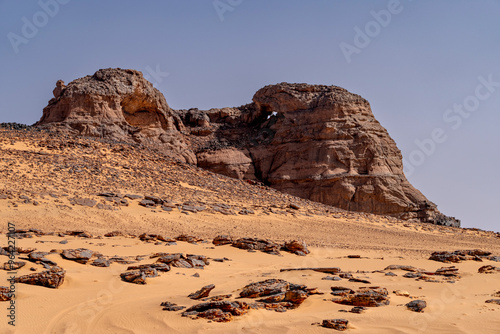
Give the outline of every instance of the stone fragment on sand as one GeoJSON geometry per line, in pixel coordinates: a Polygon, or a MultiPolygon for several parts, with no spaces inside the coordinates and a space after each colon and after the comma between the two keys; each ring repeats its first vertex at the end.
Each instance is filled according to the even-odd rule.
{"type": "Polygon", "coordinates": [[[206,265],[209,265],[210,263],[206,256],[189,254],[185,256],[181,253],[157,253],[152,256],[152,258],[158,257],[157,263],[165,263],[171,266],[181,268],[202,268],[206,265]]]}
{"type": "Polygon", "coordinates": [[[99,258],[97,259],[96,259],[90,263],[92,266],[101,267],[109,267],[111,262],[108,260],[104,258],[99,258]]]}
{"type": "Polygon", "coordinates": [[[349,273],[350,277],[344,277],[340,276],[342,270],[338,267],[308,267],[306,268],[288,268],[280,269],[280,272],[295,271],[305,271],[309,270],[323,273],[332,274],[339,274],[340,277],[345,278],[349,278],[353,276],[349,273]]]}
{"type": "Polygon", "coordinates": [[[389,265],[383,270],[402,270],[412,272],[424,271],[421,269],[419,269],[415,267],[406,265],[389,265]]]}
{"type": "Polygon", "coordinates": [[[196,244],[199,242],[203,241],[203,239],[195,237],[196,236],[186,235],[182,234],[175,238],[175,240],[180,241],[187,242],[192,244],[196,244]]]}
{"type": "Polygon", "coordinates": [[[74,236],[85,238],[92,238],[93,236],[89,232],[85,231],[66,231],[65,235],[74,236]]]}
{"type": "Polygon", "coordinates": [[[139,202],[140,207],[141,206],[143,206],[148,208],[152,208],[156,207],[156,203],[153,201],[145,199],[144,199],[139,202]]]}
{"type": "Polygon", "coordinates": [[[427,303],[425,301],[421,300],[414,300],[404,305],[410,310],[416,312],[423,312],[423,309],[427,307],[427,303]]]}
{"type": "Polygon", "coordinates": [[[490,274],[499,273],[500,273],[500,268],[490,265],[486,265],[484,266],[483,266],[478,269],[478,273],[490,274]]]}
{"type": "Polygon", "coordinates": [[[162,302],[160,306],[162,306],[164,311],[178,311],[182,310],[186,308],[185,306],[180,306],[174,303],[168,302],[162,302]]]}
{"type": "Polygon", "coordinates": [[[77,262],[82,264],[86,264],[94,255],[94,251],[87,249],[83,248],[79,248],[77,249],[69,249],[63,250],[62,254],[61,254],[63,258],[77,262]]]}
{"type": "Polygon", "coordinates": [[[349,294],[354,294],[355,292],[355,291],[351,289],[346,287],[336,286],[332,286],[331,289],[332,290],[331,294],[337,296],[345,296],[349,294]]]}
{"type": "Polygon", "coordinates": [[[270,279],[263,281],[249,284],[244,287],[240,293],[240,297],[245,298],[254,298],[276,294],[283,293],[289,289],[290,283],[286,281],[279,279],[270,279]]]}
{"type": "Polygon", "coordinates": [[[484,251],[476,249],[477,250],[459,250],[452,252],[444,251],[436,252],[432,253],[429,259],[435,261],[449,263],[447,262],[457,263],[463,261],[469,260],[482,261],[483,258],[487,258],[492,253],[490,252],[484,251]]]}
{"type": "Polygon", "coordinates": [[[48,270],[38,273],[21,276],[16,278],[14,282],[33,285],[37,285],[46,287],[51,288],[56,288],[60,286],[64,282],[65,272],[62,268],[55,266],[48,270]]]}
{"type": "Polygon", "coordinates": [[[157,234],[150,234],[144,233],[138,236],[141,241],[156,241],[171,242],[175,242],[175,239],[167,238],[164,237],[164,236],[157,234]]]}
{"type": "Polygon", "coordinates": [[[371,282],[367,280],[358,278],[353,278],[349,279],[350,282],[354,282],[366,284],[371,284],[371,282]]]}
{"type": "Polygon", "coordinates": [[[215,287],[215,285],[214,284],[210,284],[201,288],[201,289],[195,292],[190,294],[188,297],[191,299],[197,300],[199,299],[208,297],[210,293],[215,287]]]}
{"type": "Polygon", "coordinates": [[[82,198],[77,197],[73,198],[70,198],[69,200],[72,205],[76,205],[88,207],[94,207],[97,203],[97,201],[92,199],[86,198],[82,198]]]}
{"type": "Polygon", "coordinates": [[[215,237],[212,242],[215,246],[219,246],[223,245],[232,244],[233,242],[233,238],[227,235],[220,235],[216,237],[215,237]]]}
{"type": "Polygon", "coordinates": [[[201,299],[203,301],[221,301],[228,298],[232,297],[232,294],[228,294],[224,295],[219,295],[211,297],[209,297],[201,299]]]}
{"type": "Polygon", "coordinates": [[[402,290],[396,290],[392,292],[398,296],[410,297],[410,293],[406,291],[402,290]]]}
{"type": "Polygon", "coordinates": [[[326,320],[323,320],[322,325],[322,327],[334,329],[340,331],[345,331],[347,328],[349,322],[345,319],[330,319],[326,320]]]}
{"type": "Polygon", "coordinates": [[[261,239],[253,238],[240,238],[232,243],[232,246],[238,248],[248,250],[258,250],[267,253],[275,255],[280,255],[279,251],[282,246],[271,241],[261,239]]]}
{"type": "Polygon", "coordinates": [[[377,307],[385,305],[389,305],[390,301],[389,300],[388,293],[387,289],[378,287],[364,287],[359,289],[353,294],[349,294],[340,299],[333,300],[333,302],[346,305],[358,306],[371,307],[377,307]]]}
{"type": "Polygon", "coordinates": [[[0,286],[0,301],[9,301],[12,299],[13,295],[14,294],[11,294],[10,290],[8,287],[0,286]]]}
{"type": "Polygon", "coordinates": [[[16,261],[12,262],[5,262],[2,269],[7,271],[11,271],[19,269],[25,266],[26,264],[26,262],[22,261],[16,261]]]}
{"type": "Polygon", "coordinates": [[[500,305],[500,299],[489,299],[491,300],[486,300],[485,303],[490,303],[500,305]]]}
{"type": "Polygon", "coordinates": [[[219,322],[228,322],[232,320],[234,316],[240,316],[248,312],[249,308],[248,304],[244,302],[238,301],[219,301],[215,302],[210,302],[198,304],[191,307],[186,310],[182,313],[183,316],[197,318],[203,318],[214,321],[219,322]]]}
{"type": "Polygon", "coordinates": [[[126,269],[129,270],[145,270],[154,269],[158,271],[165,272],[167,272],[171,270],[171,268],[168,264],[164,263],[154,263],[152,264],[145,264],[134,266],[130,266],[126,269]]]}
{"type": "MultiPolygon", "coordinates": [[[[55,266],[58,264],[44,257],[50,253],[44,252],[32,252],[28,254],[28,258],[27,259],[32,262],[40,264],[45,264],[49,266],[55,266]]],[[[22,258],[25,259],[27,258],[22,258]]]]}
{"type": "Polygon", "coordinates": [[[126,282],[137,284],[146,284],[146,278],[150,278],[159,276],[157,270],[153,268],[148,269],[136,270],[120,274],[121,279],[126,282]]]}
{"type": "Polygon", "coordinates": [[[299,307],[310,294],[316,294],[318,293],[316,289],[309,289],[303,285],[296,285],[280,279],[270,279],[263,281],[249,284],[243,288],[240,294],[240,298],[260,298],[256,304],[256,308],[265,308],[269,310],[273,310],[278,312],[282,312],[299,307]]]}
{"type": "Polygon", "coordinates": [[[119,231],[111,231],[113,232],[109,232],[104,235],[106,237],[111,237],[124,236],[123,232],[119,231]]]}
{"type": "Polygon", "coordinates": [[[300,256],[304,256],[310,253],[305,242],[303,241],[296,240],[292,240],[292,241],[285,242],[285,243],[282,248],[283,250],[300,256]]]}

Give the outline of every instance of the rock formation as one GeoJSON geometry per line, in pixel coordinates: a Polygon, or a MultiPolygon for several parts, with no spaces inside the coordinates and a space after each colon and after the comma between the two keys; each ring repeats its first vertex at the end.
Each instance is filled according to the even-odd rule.
{"type": "Polygon", "coordinates": [[[173,114],[164,97],[151,83],[144,79],[141,72],[133,70],[111,69],[98,70],[94,75],[74,80],[66,86],[62,80],[57,81],[56,87],[53,91],[54,96],[43,110],[43,116],[36,125],[65,133],[79,134],[84,136],[104,138],[121,142],[133,142],[149,144],[162,144],[164,151],[186,162],[195,163],[195,157],[183,141],[180,132],[184,127],[179,117],[173,114]]]}
{"type": "Polygon", "coordinates": [[[154,145],[170,155],[208,170],[235,178],[262,182],[280,191],[347,210],[389,215],[404,219],[414,219],[444,225],[459,226],[460,222],[439,212],[436,206],[408,182],[403,172],[402,156],[394,141],[373,115],[369,104],[365,99],[342,88],[334,86],[283,83],[264,87],[254,95],[252,103],[236,108],[226,108],[201,111],[197,109],[181,110],[170,109],[161,93],[142,77],[142,73],[132,70],[106,69],[97,71],[94,75],[78,79],[65,86],[62,81],[58,81],[54,94],[37,125],[52,129],[128,142],[136,142],[154,145]]]}

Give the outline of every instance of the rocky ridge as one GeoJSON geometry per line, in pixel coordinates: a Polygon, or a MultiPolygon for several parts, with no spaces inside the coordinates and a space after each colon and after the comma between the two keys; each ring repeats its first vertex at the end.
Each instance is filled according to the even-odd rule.
{"type": "Polygon", "coordinates": [[[366,212],[450,226],[460,226],[459,220],[441,214],[435,205],[409,183],[403,172],[402,156],[394,141],[373,115],[368,101],[342,88],[334,86],[283,83],[264,87],[254,95],[252,103],[237,108],[172,110],[161,93],[136,70],[105,69],[97,71],[94,75],[75,80],[66,86],[59,80],[53,96],[36,126],[58,132],[105,138],[123,142],[144,144],[155,147],[170,156],[216,173],[267,185],[282,192],[352,211],[366,212]]]}

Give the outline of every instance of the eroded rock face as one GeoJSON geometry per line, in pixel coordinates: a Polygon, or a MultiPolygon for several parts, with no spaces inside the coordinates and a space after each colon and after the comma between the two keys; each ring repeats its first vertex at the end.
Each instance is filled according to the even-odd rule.
{"type": "Polygon", "coordinates": [[[145,80],[141,72],[133,70],[115,69],[101,69],[91,76],[87,76],[70,82],[67,86],[60,79],[53,92],[54,96],[43,110],[43,115],[37,125],[64,133],[80,134],[86,136],[105,138],[122,142],[132,142],[150,144],[161,144],[165,152],[190,163],[196,163],[195,156],[183,140],[179,132],[184,127],[179,117],[173,114],[164,97],[151,83],[145,80]]]}
{"type": "Polygon", "coordinates": [[[368,101],[339,87],[331,86],[281,83],[264,87],[254,95],[252,104],[232,109],[213,109],[206,111],[211,123],[203,125],[212,129],[211,135],[193,139],[193,149],[196,153],[199,166],[214,172],[242,179],[256,179],[282,192],[349,210],[396,216],[403,219],[416,219],[437,224],[459,226],[459,221],[441,214],[435,204],[431,202],[408,182],[403,172],[402,156],[394,141],[373,115],[368,101]]]}
{"type": "Polygon", "coordinates": [[[286,193],[348,210],[395,216],[404,219],[414,219],[442,225],[459,226],[460,222],[439,212],[435,204],[431,202],[408,182],[403,172],[402,156],[394,141],[375,118],[368,102],[360,96],[336,86],[281,83],[264,87],[254,95],[252,103],[239,108],[172,110],[161,93],[136,70],[103,69],[90,76],[75,80],[67,85],[58,80],[54,94],[37,125],[62,132],[152,145],[175,158],[230,177],[258,181],[286,193]]]}

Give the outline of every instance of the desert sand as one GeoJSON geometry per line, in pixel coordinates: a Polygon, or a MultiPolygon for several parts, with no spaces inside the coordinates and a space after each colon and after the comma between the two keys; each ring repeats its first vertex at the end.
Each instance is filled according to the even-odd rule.
{"type": "MultiPolygon", "coordinates": [[[[55,234],[16,239],[16,246],[50,252],[46,257],[65,270],[64,282],[56,289],[20,283],[16,284],[16,327],[9,326],[4,306],[0,329],[2,333],[325,333],[337,331],[319,326],[324,319],[348,319],[348,333],[497,333],[500,326],[500,305],[484,302],[500,291],[500,273],[478,273],[479,268],[486,265],[500,267],[500,263],[484,257],[482,262],[471,260],[451,264],[428,260],[432,252],[479,249],[500,257],[500,239],[498,233],[402,221],[390,217],[351,213],[281,194],[266,187],[246,183],[154,157],[154,153],[139,153],[135,151],[113,151],[108,144],[82,140],[73,144],[42,135],[24,136],[3,132],[0,147],[2,157],[0,164],[0,217],[1,245],[6,247],[8,223],[14,223],[16,229],[37,229],[55,234]],[[204,286],[214,283],[215,287],[210,296],[232,294],[229,300],[256,301],[250,298],[236,299],[246,284],[276,278],[313,288],[324,294],[312,294],[296,308],[281,312],[255,308],[224,323],[181,316],[182,311],[163,311],[160,304],[166,301],[189,307],[202,302],[186,297],[204,286]],[[107,256],[142,257],[135,265],[154,263],[151,254],[160,252],[204,255],[210,259],[210,264],[202,268],[176,268],[147,279],[145,286],[126,282],[119,277],[130,264],[111,263],[110,267],[98,267],[64,259],[59,251],[86,248],[107,256]],[[212,239],[222,234],[236,238],[255,237],[281,243],[291,240],[303,240],[311,253],[301,256],[282,251],[280,256],[257,251],[251,252],[228,245],[214,246],[212,239]],[[390,305],[369,308],[360,314],[346,312],[353,307],[334,303],[331,286],[341,286],[356,290],[363,286],[387,288],[390,305]],[[408,265],[433,273],[441,267],[456,266],[459,276],[448,279],[436,276],[437,283],[403,277],[408,271],[384,269],[391,265],[408,265]],[[156,195],[171,198],[172,210],[167,212],[159,206],[149,207],[139,205],[141,198],[127,200],[127,205],[116,204],[120,194],[156,195]],[[282,268],[339,267],[342,271],[370,283],[353,282],[346,278],[336,281],[323,279],[333,275],[312,271],[279,272],[282,268]],[[171,238],[184,234],[203,239],[195,244],[179,241],[174,246],[163,242],[145,242],[136,237],[143,233],[155,233],[171,238]],[[424,300],[428,304],[422,313],[412,312],[404,305],[413,300],[424,300]],[[87,238],[56,233],[77,230],[86,230],[93,237],[87,238]],[[85,198],[95,201],[92,206],[79,204],[71,198],[85,198]],[[126,236],[104,237],[104,233],[122,231],[126,236]],[[187,211],[189,204],[203,206],[199,212],[187,211]],[[221,203],[230,207],[225,214],[215,210],[221,203]],[[102,191],[113,192],[116,196],[97,196],[102,191]],[[409,296],[396,296],[397,289],[408,292],[409,296]],[[99,164],[99,173],[88,172],[99,164]],[[242,209],[251,210],[250,214],[243,214],[242,209]],[[213,260],[228,258],[223,263],[213,260]]],[[[16,272],[16,277],[44,271],[43,264],[21,260],[28,263],[16,272]]],[[[0,285],[7,286],[8,272],[0,269],[0,285]]],[[[7,262],[8,256],[1,255],[0,262],[7,262]]]]}

